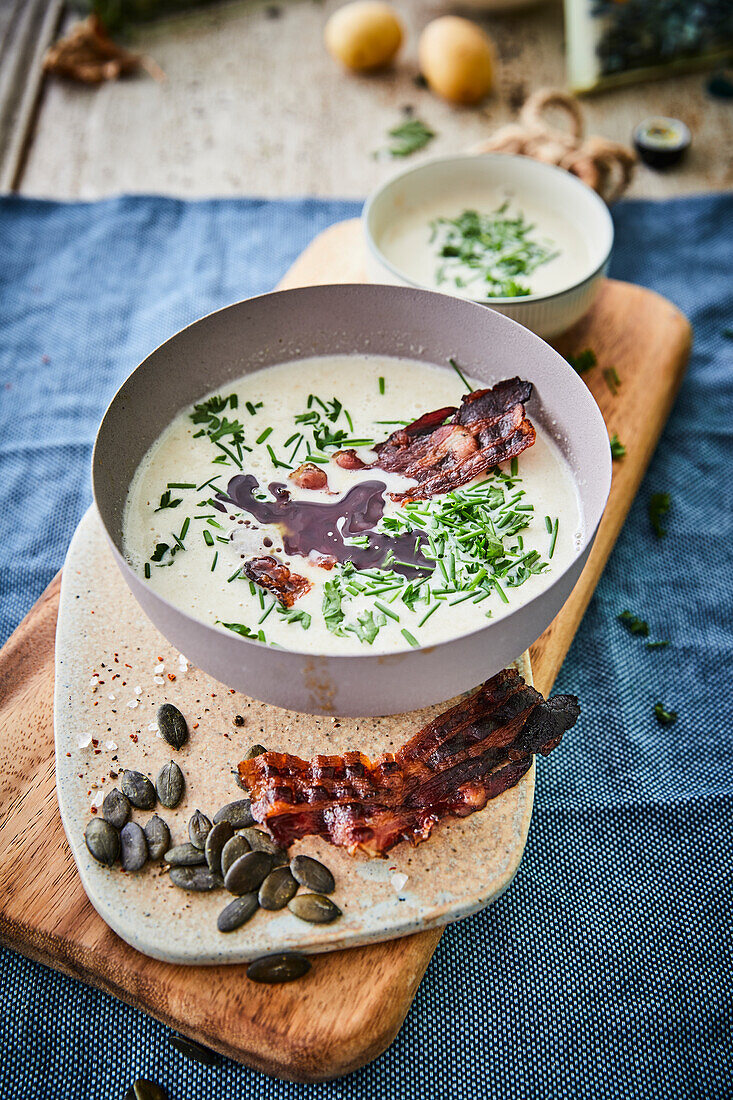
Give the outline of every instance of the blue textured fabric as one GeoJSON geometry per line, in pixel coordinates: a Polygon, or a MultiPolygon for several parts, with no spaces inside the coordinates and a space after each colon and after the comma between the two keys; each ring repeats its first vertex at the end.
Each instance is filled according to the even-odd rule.
{"type": "MultiPolygon", "coordinates": [[[[2,954],[3,1013],[0,1017],[0,1080],[3,1095],[38,1100],[121,1097],[137,1075],[157,1080],[174,1100],[289,1100],[553,1098],[730,1098],[733,1094],[733,954],[731,950],[733,847],[733,735],[730,724],[733,503],[733,340],[724,333],[733,326],[733,195],[663,202],[626,202],[617,206],[613,275],[653,287],[678,304],[695,324],[695,348],[684,387],[630,516],[556,685],[580,695],[584,716],[556,754],[539,764],[535,814],[525,857],[512,889],[488,910],[446,931],[397,1042],[371,1066],[332,1084],[301,1086],[278,1082],[226,1061],[212,1068],[187,1061],[168,1046],[168,1030],[132,1008],[8,952],[2,954]],[[669,648],[652,651],[615,621],[625,607],[648,618],[654,638],[669,638],[669,648]],[[666,539],[653,537],[646,512],[649,495],[659,490],[672,494],[666,539]],[[680,713],[676,725],[659,726],[652,711],[657,700],[680,713]]],[[[0,639],[14,626],[61,563],[72,530],[87,503],[90,446],[103,406],[128,370],[159,341],[202,312],[272,286],[309,238],[326,225],[357,210],[349,203],[229,201],[191,203],[142,196],[74,206],[4,199],[0,204],[0,639]]]]}

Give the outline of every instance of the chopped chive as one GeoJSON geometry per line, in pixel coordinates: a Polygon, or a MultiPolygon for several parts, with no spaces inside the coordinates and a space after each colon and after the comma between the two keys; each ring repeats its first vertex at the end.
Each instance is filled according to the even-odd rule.
{"type": "Polygon", "coordinates": [[[218,541],[226,545],[230,545],[230,539],[226,537],[218,536],[216,536],[216,541],[218,541]]]}
{"type": "Polygon", "coordinates": [[[551,539],[548,553],[548,557],[551,559],[553,556],[557,539],[559,527],[559,517],[556,517],[553,527],[553,531],[551,539]]]}
{"type": "Polygon", "coordinates": [[[474,392],[472,387],[471,387],[460,369],[457,364],[455,358],[450,357],[448,361],[451,366],[457,374],[469,392],[474,392]]]}
{"type": "Polygon", "coordinates": [[[508,598],[502,588],[498,580],[494,575],[493,582],[495,587],[504,603],[509,603],[508,598]]]}
{"type": "Polygon", "coordinates": [[[182,483],[171,482],[167,483],[167,489],[194,489],[198,487],[193,483],[182,483]]]}
{"type": "Polygon", "coordinates": [[[292,443],[298,438],[300,433],[296,432],[287,439],[284,444],[284,447],[288,447],[292,443]]]}
{"type": "Polygon", "coordinates": [[[399,615],[396,613],[389,607],[378,600],[375,600],[375,606],[381,611],[389,617],[398,622],[400,621],[399,615]]]}
{"type": "Polygon", "coordinates": [[[268,427],[257,437],[256,442],[258,445],[261,444],[269,437],[273,430],[272,427],[268,427]]]}
{"type": "Polygon", "coordinates": [[[236,571],[227,579],[227,583],[230,583],[239,577],[241,572],[241,567],[238,567],[236,571]]]}
{"type": "Polygon", "coordinates": [[[511,461],[511,476],[516,477],[518,473],[518,457],[513,457],[511,461]]]}
{"type": "Polygon", "coordinates": [[[212,573],[215,569],[217,564],[219,551],[218,553],[218,549],[215,553],[212,563],[210,572],[211,571],[212,573]]]}
{"type": "Polygon", "coordinates": [[[353,422],[348,410],[344,409],[344,415],[346,419],[349,426],[349,429],[353,435],[354,429],[353,422]]]}
{"type": "Polygon", "coordinates": [[[428,619],[438,608],[439,604],[435,603],[426,613],[417,625],[421,628],[428,619]]]}
{"type": "Polygon", "coordinates": [[[409,631],[402,627],[401,633],[412,647],[419,647],[419,643],[409,631]]]}
{"type": "Polygon", "coordinates": [[[378,381],[379,387],[379,391],[380,395],[385,395],[385,381],[384,377],[380,376],[378,381]]]}
{"type": "Polygon", "coordinates": [[[258,621],[258,626],[261,625],[272,611],[277,601],[274,598],[273,600],[267,609],[258,621]]]}
{"type": "Polygon", "coordinates": [[[213,546],[214,540],[212,535],[208,528],[204,528],[202,533],[204,541],[207,546],[213,546]]]}
{"type": "Polygon", "coordinates": [[[145,562],[144,569],[144,574],[146,579],[150,579],[151,575],[151,568],[149,562],[145,562]]]}
{"type": "Polygon", "coordinates": [[[545,522],[546,528],[548,533],[551,534],[553,527],[552,522],[549,516],[545,516],[545,522]]]}
{"type": "Polygon", "coordinates": [[[200,491],[205,488],[211,485],[212,486],[215,481],[219,479],[221,475],[217,474],[201,485],[196,487],[197,491],[200,491]]]}
{"type": "Polygon", "coordinates": [[[220,529],[224,529],[222,524],[215,520],[209,517],[206,522],[211,526],[220,529]]]}
{"type": "Polygon", "coordinates": [[[187,533],[190,525],[190,517],[186,517],[183,524],[179,537],[181,540],[185,539],[187,533]]]}

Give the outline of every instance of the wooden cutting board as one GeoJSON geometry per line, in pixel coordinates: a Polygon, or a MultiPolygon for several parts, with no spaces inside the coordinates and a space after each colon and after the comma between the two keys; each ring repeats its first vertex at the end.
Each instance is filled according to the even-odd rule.
{"type": "MultiPolygon", "coordinates": [[[[60,582],[57,576],[0,652],[0,940],[13,949],[111,993],[205,1045],[267,1073],[303,1082],[338,1077],[372,1060],[390,1044],[398,1032],[442,932],[438,930],[322,956],[303,981],[279,987],[260,987],[246,980],[242,966],[187,968],[154,961],[123,943],[104,923],[86,899],[61,824],[55,795],[53,721],[54,642],[60,582]]],[[[669,413],[686,365],[692,335],[687,321],[671,303],[646,289],[608,280],[591,314],[555,343],[564,355],[591,346],[600,364],[584,376],[604,415],[610,434],[616,432],[628,450],[625,459],[616,462],[610,499],[590,558],[576,588],[560,614],[531,649],[535,684],[545,695],[550,690],[627,513],[669,413]],[[602,368],[616,368],[621,384],[615,396],[604,379],[602,368]]],[[[363,280],[359,222],[338,223],[315,239],[282,281],[281,287],[363,280]]]]}

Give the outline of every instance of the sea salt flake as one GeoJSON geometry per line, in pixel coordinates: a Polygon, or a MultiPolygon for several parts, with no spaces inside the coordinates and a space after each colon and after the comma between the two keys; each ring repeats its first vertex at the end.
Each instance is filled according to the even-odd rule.
{"type": "Polygon", "coordinates": [[[181,672],[186,672],[188,669],[188,662],[186,658],[180,653],[178,659],[179,668],[181,672]]]}
{"type": "Polygon", "coordinates": [[[110,751],[115,751],[118,747],[116,743],[109,739],[106,743],[106,748],[110,751]]]}
{"type": "Polygon", "coordinates": [[[136,708],[139,704],[139,700],[135,698],[130,700],[126,704],[128,708],[132,709],[136,708]]]}
{"type": "Polygon", "coordinates": [[[142,686],[138,685],[134,687],[134,691],[136,696],[140,696],[142,693],[142,686]]]}
{"type": "Polygon", "coordinates": [[[161,676],[157,676],[157,675],[153,677],[154,683],[158,685],[163,685],[164,683],[164,678],[161,676]]]}
{"type": "Polygon", "coordinates": [[[408,881],[408,875],[400,872],[393,874],[390,880],[393,889],[399,894],[404,888],[408,881]]]}
{"type": "Polygon", "coordinates": [[[111,701],[115,701],[116,697],[114,693],[109,693],[108,695],[108,699],[111,701]]]}
{"type": "Polygon", "coordinates": [[[81,736],[78,740],[78,748],[84,748],[88,747],[91,743],[92,739],[91,734],[87,734],[81,736]]]}
{"type": "Polygon", "coordinates": [[[148,730],[151,731],[157,731],[158,727],[156,722],[150,722],[148,726],[148,730]]]}
{"type": "Polygon", "coordinates": [[[102,804],[104,800],[104,791],[100,790],[98,792],[92,800],[91,806],[98,809],[102,804]]]}

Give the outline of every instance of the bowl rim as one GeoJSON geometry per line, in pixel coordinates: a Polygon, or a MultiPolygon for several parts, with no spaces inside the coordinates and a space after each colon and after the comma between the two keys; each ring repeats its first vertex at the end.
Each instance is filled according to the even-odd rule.
{"type": "MultiPolygon", "coordinates": [[[[283,299],[306,292],[320,294],[334,289],[369,293],[374,290],[434,296],[451,303],[460,302],[459,308],[480,309],[485,323],[512,326],[550,352],[567,375],[583,387],[591,403],[591,415],[597,416],[603,424],[606,437],[605,421],[595,399],[571,366],[551,345],[516,321],[496,311],[488,311],[479,303],[419,287],[397,287],[386,284],[354,283],[338,283],[271,291],[249,297],[211,311],[185,325],[155,347],[124,379],[108,403],[95,436],[90,465],[93,501],[114,556],[135,582],[144,583],[128,560],[123,547],[118,545],[107,525],[96,489],[99,481],[98,458],[102,433],[115,405],[124,400],[126,390],[135,376],[165,347],[195,326],[233,309],[277,296],[283,299]]],[[[498,619],[479,623],[472,629],[417,648],[409,646],[384,652],[322,652],[307,646],[280,647],[274,651],[300,657],[334,660],[371,660],[379,662],[453,644],[487,631],[493,626],[506,625],[552,591],[587,552],[594,539],[604,514],[611,488],[612,476],[610,448],[608,452],[606,489],[596,522],[591,526],[583,515],[583,537],[567,566],[547,585],[529,599],[508,611],[498,619]]],[[[269,643],[243,636],[215,622],[211,623],[199,618],[159,593],[149,590],[152,597],[173,612],[206,629],[212,629],[235,644],[253,645],[272,652],[269,643]]],[[[448,366],[432,362],[426,365],[448,370],[448,366]]],[[[393,354],[396,360],[405,357],[393,354]]]]}
{"type": "Polygon", "coordinates": [[[608,233],[608,243],[601,260],[580,278],[556,291],[546,293],[516,296],[476,298],[458,294],[447,295],[492,308],[550,302],[580,289],[602,273],[608,264],[614,245],[614,225],[608,206],[598,194],[567,170],[520,154],[488,152],[484,153],[462,153],[434,155],[411,167],[397,171],[369,194],[362,211],[361,221],[367,246],[377,261],[402,283],[414,288],[439,293],[447,293],[427,286],[408,277],[386,257],[377,242],[370,224],[375,206],[391,186],[411,176],[430,171],[436,164],[471,161],[498,162],[499,158],[532,163],[540,172],[545,171],[558,177],[562,176],[569,187],[589,197],[605,222],[608,233]]]}

